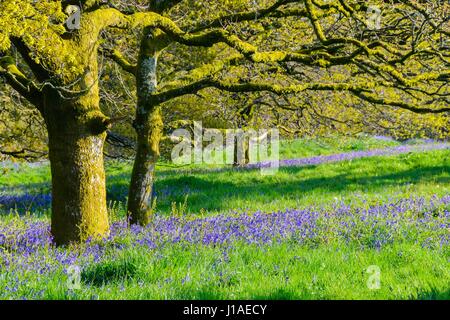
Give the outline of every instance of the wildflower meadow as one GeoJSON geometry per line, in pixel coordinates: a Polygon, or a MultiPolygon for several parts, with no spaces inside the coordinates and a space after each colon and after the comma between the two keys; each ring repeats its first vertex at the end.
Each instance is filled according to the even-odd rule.
{"type": "Polygon", "coordinates": [[[162,167],[161,179],[157,181],[156,207],[151,222],[144,227],[128,225],[123,205],[126,189],[121,188],[121,180],[130,168],[126,164],[111,162],[108,167],[109,179],[108,190],[111,233],[103,239],[86,239],[82,246],[55,247],[50,231],[49,214],[51,200],[47,163],[34,166],[4,163],[3,187],[0,198],[2,213],[0,232],[1,292],[4,299],[246,299],[448,299],[450,243],[449,144],[420,141],[408,144],[382,141],[373,137],[350,141],[330,139],[337,146],[323,145],[328,141],[298,141],[294,143],[283,143],[282,154],[289,155],[299,143],[311,149],[309,156],[280,160],[280,173],[274,176],[261,177],[257,168],[172,168],[162,167]],[[371,266],[378,268],[380,280],[377,287],[370,287],[371,266]],[[174,178],[179,182],[174,189],[166,188],[174,178]]]}

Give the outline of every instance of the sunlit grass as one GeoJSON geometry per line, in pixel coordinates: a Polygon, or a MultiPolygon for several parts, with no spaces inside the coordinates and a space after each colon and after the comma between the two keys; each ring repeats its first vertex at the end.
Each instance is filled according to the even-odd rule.
{"type": "MultiPolygon", "coordinates": [[[[67,265],[57,265],[52,272],[40,274],[36,272],[3,266],[1,257],[17,254],[9,247],[0,245],[0,292],[0,298],[79,299],[450,299],[448,284],[450,280],[450,253],[448,244],[425,246],[428,231],[414,237],[414,229],[404,225],[396,237],[412,232],[405,240],[389,242],[378,248],[358,241],[333,240],[331,232],[320,240],[301,243],[288,239],[261,244],[252,244],[241,241],[214,245],[188,242],[159,245],[152,249],[135,246],[136,237],[130,234],[103,245],[107,246],[96,261],[89,259],[81,267],[80,290],[68,290],[67,265]],[[366,284],[371,274],[367,269],[374,264],[380,271],[380,288],[371,290],[366,284]]],[[[335,205],[349,204],[353,207],[392,203],[410,197],[438,198],[450,194],[450,150],[432,151],[366,158],[302,167],[283,167],[273,176],[262,176],[259,170],[235,170],[231,168],[209,171],[196,168],[174,168],[162,163],[158,168],[155,188],[157,197],[156,213],[161,216],[181,215],[188,220],[221,214],[226,216],[259,211],[271,213],[290,209],[311,208],[331,208],[335,205]]],[[[282,158],[292,158],[395,146],[400,143],[394,141],[370,138],[347,139],[300,140],[283,144],[282,158]]],[[[8,164],[0,177],[1,195],[26,195],[25,200],[33,202],[33,195],[50,193],[50,174],[48,165],[36,166],[19,165],[16,169],[8,164]]],[[[123,221],[131,166],[128,162],[107,162],[107,184],[110,221],[123,221]]],[[[17,230],[27,229],[27,221],[49,220],[50,207],[35,208],[28,203],[25,207],[3,209],[0,226],[12,226],[17,230]]],[[[54,259],[53,255],[70,255],[76,252],[82,253],[86,248],[82,245],[76,248],[57,249],[44,247],[23,260],[38,266],[54,259]]],[[[450,208],[440,208],[436,213],[444,224],[438,233],[430,229],[429,237],[445,237],[445,214],[450,208]]],[[[362,239],[371,243],[377,243],[377,232],[361,227],[362,239]]],[[[410,212],[410,216],[420,219],[422,212],[410,212]]],[[[342,220],[336,215],[336,225],[342,220]]]]}

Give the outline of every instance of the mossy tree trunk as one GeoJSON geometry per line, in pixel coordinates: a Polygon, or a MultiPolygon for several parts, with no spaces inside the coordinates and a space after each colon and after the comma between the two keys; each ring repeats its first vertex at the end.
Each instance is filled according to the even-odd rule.
{"type": "Polygon", "coordinates": [[[132,224],[138,224],[143,226],[147,225],[150,221],[152,210],[154,176],[155,174],[155,166],[160,154],[159,146],[161,138],[163,126],[160,107],[157,107],[148,114],[144,116],[140,116],[136,119],[137,143],[136,157],[134,163],[129,189],[128,208],[129,222],[132,224]]]}
{"type": "Polygon", "coordinates": [[[103,158],[103,146],[111,120],[102,113],[99,104],[99,79],[98,53],[99,37],[103,29],[115,23],[114,16],[101,10],[84,11],[79,28],[60,34],[53,29],[45,26],[38,32],[36,41],[41,41],[42,45],[29,41],[33,36],[11,38],[18,53],[33,75],[29,78],[19,70],[16,64],[6,61],[1,68],[8,68],[7,77],[8,81],[20,94],[31,102],[43,116],[47,127],[49,154],[52,178],[52,209],[51,232],[57,245],[81,242],[91,237],[98,238],[108,235],[109,227],[106,202],[105,177],[103,158]]]}
{"type": "Polygon", "coordinates": [[[130,224],[138,224],[144,226],[150,222],[152,210],[154,176],[156,163],[160,155],[160,143],[163,131],[163,120],[160,106],[152,105],[151,94],[155,92],[157,88],[157,76],[156,71],[159,52],[158,48],[158,44],[153,41],[155,35],[153,30],[146,29],[141,45],[136,74],[138,103],[134,125],[135,130],[137,134],[137,143],[136,156],[131,177],[129,190],[127,211],[130,224]]]}
{"type": "Polygon", "coordinates": [[[52,178],[52,209],[51,232],[57,245],[83,241],[90,237],[97,238],[107,235],[109,231],[109,227],[106,202],[105,177],[103,158],[103,147],[106,136],[107,120],[99,111],[95,92],[93,97],[85,96],[80,99],[63,99],[57,92],[48,90],[44,96],[45,103],[43,115],[47,125],[49,140],[49,155],[52,178]]]}

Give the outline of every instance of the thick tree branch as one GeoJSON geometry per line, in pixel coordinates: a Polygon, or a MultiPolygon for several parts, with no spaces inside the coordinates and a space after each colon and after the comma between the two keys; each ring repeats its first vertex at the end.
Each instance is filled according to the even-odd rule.
{"type": "Polygon", "coordinates": [[[20,54],[22,58],[29,67],[38,81],[42,82],[48,80],[50,76],[47,70],[41,65],[35,62],[31,56],[31,52],[29,48],[27,46],[22,39],[14,37],[10,38],[14,46],[20,54]]]}
{"type": "Polygon", "coordinates": [[[29,79],[19,70],[14,62],[13,58],[7,56],[0,59],[0,75],[6,80],[9,85],[24,97],[37,108],[42,112],[42,94],[32,81],[29,79]]]}
{"type": "Polygon", "coordinates": [[[26,148],[19,150],[5,151],[7,150],[0,149],[0,154],[14,158],[28,160],[34,160],[47,156],[47,152],[33,150],[26,148]]]}
{"type": "Polygon", "coordinates": [[[152,97],[152,103],[160,104],[174,98],[189,94],[193,94],[205,88],[214,88],[230,92],[254,92],[265,91],[274,93],[279,95],[286,94],[299,93],[307,90],[322,91],[342,91],[363,92],[369,90],[361,86],[342,83],[312,83],[297,85],[291,85],[285,86],[267,83],[255,83],[251,82],[242,84],[236,83],[228,83],[210,78],[206,78],[188,85],[163,92],[154,94],[152,97]]]}
{"type": "MultiPolygon", "coordinates": [[[[242,84],[228,83],[212,79],[204,79],[179,88],[172,89],[165,92],[154,94],[152,98],[152,105],[164,103],[169,100],[189,94],[194,94],[203,89],[208,88],[214,88],[225,91],[232,92],[254,92],[265,91],[274,93],[278,95],[299,93],[305,91],[347,91],[364,100],[376,104],[397,107],[417,113],[425,114],[426,113],[442,113],[450,111],[450,107],[432,108],[418,106],[404,102],[376,97],[370,94],[373,88],[367,87],[363,85],[354,85],[343,83],[313,83],[298,85],[283,86],[274,84],[262,83],[246,83],[242,84]]],[[[431,102],[427,102],[423,105],[431,104],[431,102]]]]}
{"type": "Polygon", "coordinates": [[[190,72],[179,79],[172,81],[164,83],[159,88],[167,90],[180,87],[190,83],[198,81],[212,76],[223,70],[227,67],[231,66],[236,65],[240,62],[244,61],[243,55],[237,54],[228,57],[224,59],[211,62],[212,63],[205,64],[199,67],[189,71],[190,72]]]}
{"type": "MultiPolygon", "coordinates": [[[[404,102],[405,101],[397,101],[385,98],[375,97],[366,93],[360,92],[352,92],[361,99],[374,104],[396,107],[414,112],[420,114],[433,113],[438,114],[436,113],[441,113],[450,112],[450,107],[445,107],[433,109],[433,108],[422,107],[404,102]]],[[[432,102],[427,102],[423,104],[429,104],[432,102]]]]}

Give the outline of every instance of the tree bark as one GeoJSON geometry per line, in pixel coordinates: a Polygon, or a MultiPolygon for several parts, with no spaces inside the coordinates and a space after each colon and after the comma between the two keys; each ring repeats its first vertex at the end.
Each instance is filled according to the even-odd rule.
{"type": "Polygon", "coordinates": [[[157,162],[160,155],[160,142],[163,131],[163,120],[160,106],[152,106],[151,95],[157,90],[157,72],[156,74],[158,56],[160,51],[159,44],[152,41],[155,37],[154,30],[147,28],[141,44],[140,52],[138,61],[136,78],[138,102],[134,127],[137,134],[137,142],[136,157],[134,163],[129,189],[127,211],[130,224],[138,224],[145,227],[150,221],[152,212],[153,196],[152,198],[156,162],[157,162]]]}
{"type": "Polygon", "coordinates": [[[134,163],[129,190],[128,205],[128,209],[129,223],[144,226],[150,222],[152,211],[154,175],[155,175],[155,166],[160,154],[159,146],[162,134],[163,124],[160,107],[157,107],[147,114],[139,116],[136,120],[137,144],[136,157],[134,163]]]}
{"type": "Polygon", "coordinates": [[[94,107],[88,103],[90,99],[66,100],[57,97],[57,93],[46,95],[46,105],[45,110],[52,110],[43,114],[47,125],[49,140],[49,155],[52,178],[52,211],[51,232],[57,246],[86,240],[90,237],[99,238],[109,233],[109,227],[106,200],[105,173],[103,159],[103,146],[106,136],[106,118],[94,107]],[[93,109],[91,111],[81,112],[83,105],[85,110],[93,109]]]}
{"type": "Polygon", "coordinates": [[[249,157],[249,146],[248,139],[246,138],[240,141],[239,139],[235,139],[234,148],[234,154],[233,167],[240,167],[244,166],[250,162],[249,157]]]}

